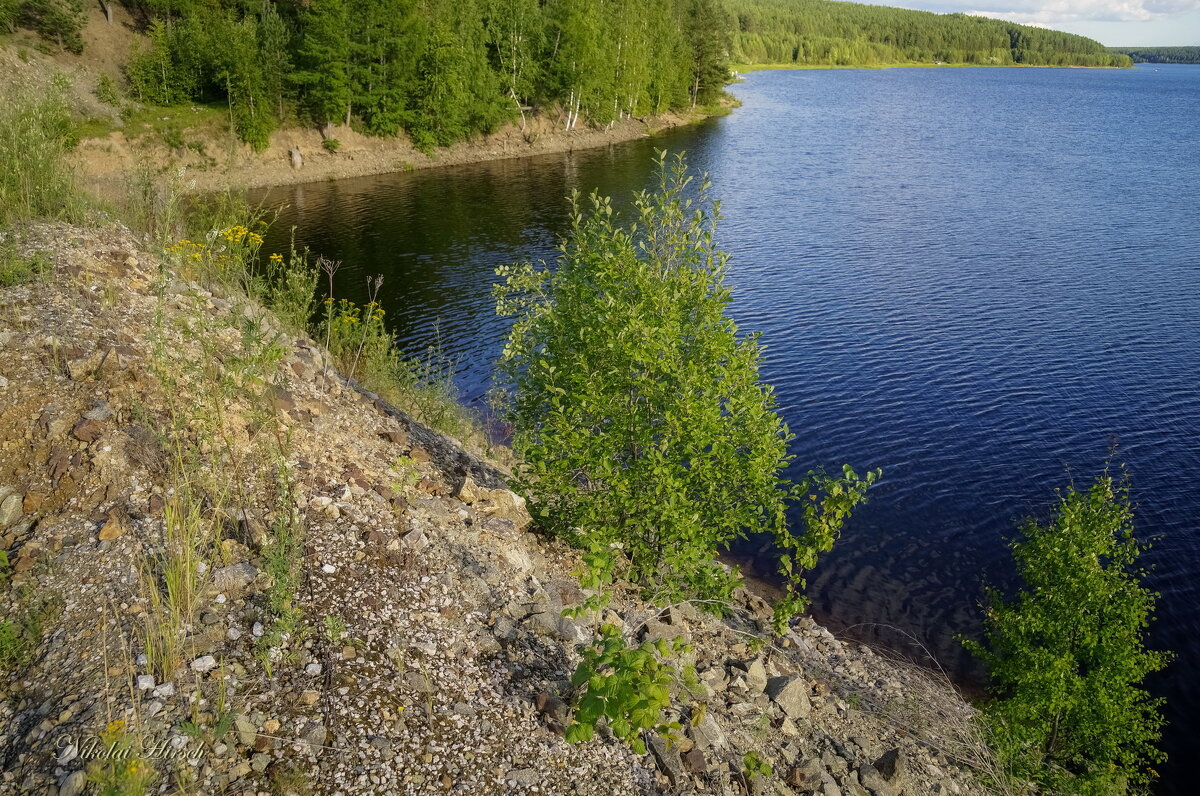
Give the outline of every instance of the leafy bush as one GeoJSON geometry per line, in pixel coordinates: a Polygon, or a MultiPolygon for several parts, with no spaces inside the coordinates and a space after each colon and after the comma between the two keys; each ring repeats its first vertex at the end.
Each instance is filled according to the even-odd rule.
{"type": "Polygon", "coordinates": [[[1016,776],[1036,782],[1045,792],[1060,794],[1114,794],[1143,791],[1155,775],[1149,765],[1165,758],[1155,747],[1163,721],[1158,711],[1162,700],[1152,698],[1139,686],[1147,674],[1162,669],[1170,659],[1166,653],[1144,649],[1144,635],[1157,597],[1138,583],[1145,572],[1134,567],[1144,546],[1135,539],[1126,479],[1116,482],[1106,473],[1085,493],[1068,486],[1049,524],[1030,522],[1022,528],[1023,538],[1012,545],[1016,566],[1024,585],[1011,601],[990,589],[985,610],[985,643],[965,642],[989,668],[996,697],[983,708],[1003,762],[1016,776]]]}
{"type": "Polygon", "coordinates": [[[322,146],[328,153],[336,153],[340,148],[340,141],[335,138],[325,138],[322,142],[322,146]]]}
{"type": "Polygon", "coordinates": [[[642,584],[651,599],[727,599],[739,580],[717,561],[719,551],[752,533],[770,533],[786,552],[782,569],[792,590],[780,606],[780,622],[802,606],[803,573],[832,542],[844,520],[877,474],[860,479],[849,468],[839,480],[812,473],[800,490],[782,477],[792,437],[776,411],[774,392],[759,380],[761,349],[756,335],[741,335],[725,313],[731,294],[724,282],[728,256],[714,247],[713,234],[718,212],[703,183],[690,199],[691,179],[682,155],[669,163],[660,155],[658,192],[637,195],[633,222],[621,226],[609,200],[593,194],[586,214],[577,196],[572,198],[572,225],[553,271],[525,264],[498,269],[505,283],[496,287],[498,313],[517,316],[501,358],[508,415],[515,429],[512,445],[522,461],[515,485],[531,498],[530,509],[540,527],[582,547],[621,549],[625,562],[622,574],[642,584]],[[805,500],[806,533],[798,538],[788,529],[784,511],[795,496],[805,500]]]}

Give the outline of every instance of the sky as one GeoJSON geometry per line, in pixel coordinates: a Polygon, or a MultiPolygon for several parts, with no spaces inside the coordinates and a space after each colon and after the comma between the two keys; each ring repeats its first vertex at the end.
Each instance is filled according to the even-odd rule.
{"type": "Polygon", "coordinates": [[[857,0],[874,4],[933,11],[941,13],[964,12],[1057,29],[1088,36],[1107,46],[1147,46],[1200,45],[1200,0],[857,0]]]}

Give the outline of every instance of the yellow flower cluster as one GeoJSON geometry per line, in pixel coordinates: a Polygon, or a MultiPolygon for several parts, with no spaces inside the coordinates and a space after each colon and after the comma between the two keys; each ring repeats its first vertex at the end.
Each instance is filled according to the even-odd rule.
{"type": "Polygon", "coordinates": [[[184,239],[166,248],[166,252],[177,256],[183,259],[200,260],[206,250],[203,245],[184,239]]]}
{"type": "Polygon", "coordinates": [[[261,235],[255,232],[250,231],[247,227],[240,225],[235,225],[225,229],[220,232],[221,236],[231,243],[243,243],[253,246],[259,246],[263,243],[263,239],[261,235]]]}

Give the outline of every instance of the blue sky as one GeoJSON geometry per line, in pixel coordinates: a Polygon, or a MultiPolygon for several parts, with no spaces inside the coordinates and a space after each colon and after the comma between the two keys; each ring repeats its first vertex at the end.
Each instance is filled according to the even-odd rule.
{"type": "Polygon", "coordinates": [[[926,10],[942,13],[959,12],[983,15],[1062,30],[1089,36],[1108,46],[1139,46],[1200,45],[1200,0],[858,0],[874,4],[926,10]]]}

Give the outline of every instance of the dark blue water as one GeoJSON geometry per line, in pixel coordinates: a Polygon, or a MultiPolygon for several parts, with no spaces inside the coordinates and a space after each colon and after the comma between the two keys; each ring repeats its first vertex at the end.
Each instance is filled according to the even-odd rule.
{"type": "Polygon", "coordinates": [[[1167,746],[1175,761],[1164,769],[1163,793],[1191,792],[1180,766],[1200,747],[1200,533],[1200,160],[1200,66],[1142,67],[1131,70],[972,69],[766,72],[733,89],[744,105],[729,117],[672,135],[597,151],[281,189],[269,198],[290,203],[274,235],[296,223],[300,242],[345,261],[338,292],[359,296],[364,275],[383,272],[392,322],[407,347],[421,351],[437,333],[446,352],[460,356],[459,385],[469,402],[484,394],[506,324],[493,315],[488,293],[495,265],[525,258],[549,257],[566,220],[562,197],[573,188],[625,195],[648,184],[653,147],[686,148],[694,165],[710,173],[724,213],[719,240],[733,254],[734,312],[742,328],[762,331],[768,348],[764,376],[776,385],[800,465],[883,467],[885,478],[810,581],[816,614],[831,624],[894,645],[902,638],[870,623],[894,625],[924,640],[946,667],[968,679],[975,674],[953,637],[976,632],[980,580],[1008,583],[1012,572],[1004,539],[1026,515],[1044,516],[1058,488],[1073,478],[1084,486],[1101,470],[1114,439],[1132,476],[1140,536],[1153,540],[1151,586],[1163,594],[1151,641],[1179,658],[1152,686],[1169,700],[1167,746]]]}

